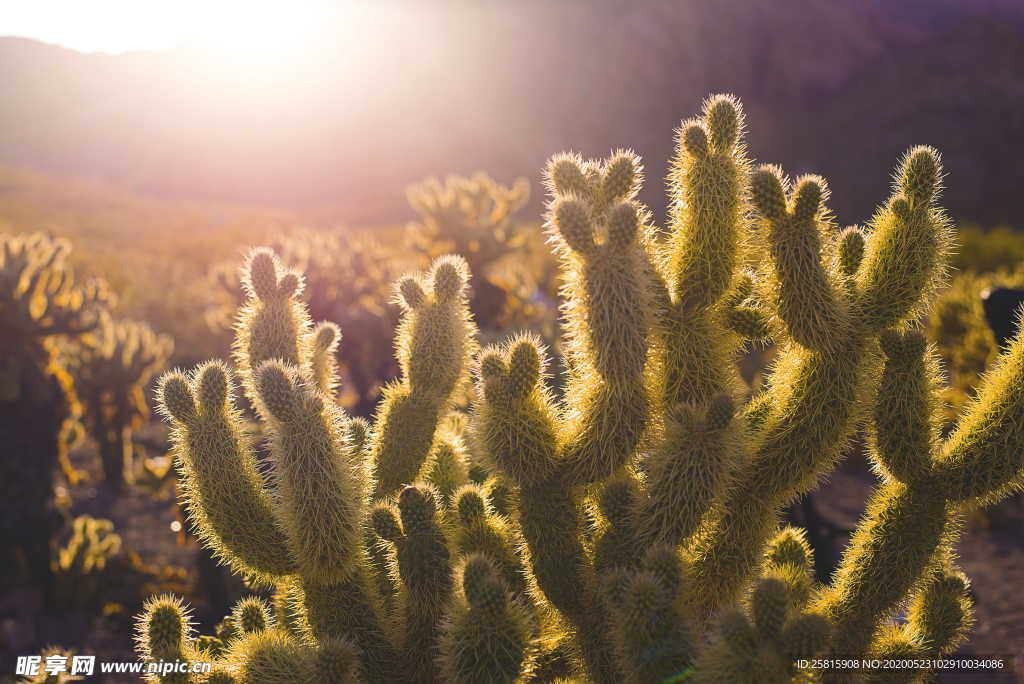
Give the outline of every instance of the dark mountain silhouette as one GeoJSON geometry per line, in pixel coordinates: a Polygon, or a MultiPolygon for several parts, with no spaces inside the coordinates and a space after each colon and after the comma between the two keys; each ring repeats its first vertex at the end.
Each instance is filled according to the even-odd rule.
{"type": "Polygon", "coordinates": [[[1018,0],[776,0],[761,3],[742,0],[576,0],[564,3],[382,3],[390,12],[367,10],[363,39],[322,50],[306,69],[268,85],[232,78],[188,52],[85,54],[21,38],[0,38],[0,163],[47,172],[95,177],[166,197],[329,208],[347,220],[381,222],[407,218],[403,187],[422,176],[485,169],[503,181],[524,174],[536,180],[547,156],[564,148],[599,156],[616,147],[632,147],[644,156],[649,179],[645,200],[663,211],[662,183],[673,130],[710,92],[735,92],[747,106],[752,154],[761,161],[781,163],[790,173],[821,172],[834,186],[833,206],[844,224],[866,220],[887,188],[889,171],[910,144],[931,143],[944,152],[950,177],[945,202],[957,218],[1024,225],[1024,204],[1017,199],[1016,157],[1024,142],[1024,8],[1018,0]]]}

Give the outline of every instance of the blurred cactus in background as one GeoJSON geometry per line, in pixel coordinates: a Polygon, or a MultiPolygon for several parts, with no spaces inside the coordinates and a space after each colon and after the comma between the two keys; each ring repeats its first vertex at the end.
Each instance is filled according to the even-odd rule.
{"type": "Polygon", "coordinates": [[[84,515],[74,518],[71,536],[66,546],[58,549],[52,565],[55,576],[55,597],[58,604],[66,610],[82,607],[95,598],[100,586],[100,581],[109,559],[118,554],[121,548],[121,537],[114,532],[114,526],[111,521],[84,515]]]}
{"type": "Polygon", "coordinates": [[[949,382],[941,394],[951,407],[946,412],[949,423],[970,397],[973,390],[987,369],[998,357],[1002,340],[1008,330],[1003,330],[1007,321],[1013,322],[1017,315],[1016,306],[993,302],[1001,307],[1000,311],[986,314],[990,296],[1001,288],[1024,288],[1024,270],[1019,268],[1012,271],[1003,270],[986,273],[967,271],[954,277],[949,286],[938,296],[928,321],[928,336],[933,341],[944,360],[949,382]],[[999,323],[1000,335],[993,327],[994,322],[999,323]],[[1000,320],[991,321],[994,316],[1000,320]]]}
{"type": "Polygon", "coordinates": [[[408,232],[414,249],[432,258],[449,253],[463,255],[471,271],[470,304],[481,330],[500,330],[512,327],[535,327],[545,323],[547,297],[554,295],[555,263],[544,245],[540,231],[534,226],[518,222],[514,216],[529,202],[530,188],[527,179],[519,178],[510,186],[501,185],[482,171],[470,177],[448,176],[443,183],[435,178],[429,178],[407,189],[408,204],[420,215],[420,221],[409,225],[408,232]]]}
{"type": "Polygon", "coordinates": [[[150,417],[144,391],[146,385],[155,374],[164,368],[173,348],[173,341],[169,336],[156,334],[146,323],[130,321],[116,321],[109,319],[88,339],[72,339],[61,346],[61,359],[73,376],[77,395],[83,406],[83,423],[98,444],[105,481],[116,492],[126,483],[133,484],[135,467],[133,456],[132,432],[150,417]]]}
{"type": "Polygon", "coordinates": [[[0,235],[0,372],[0,440],[5,454],[0,460],[0,546],[8,550],[10,561],[5,564],[3,586],[29,581],[50,589],[50,544],[61,523],[54,506],[55,471],[74,431],[66,429],[67,423],[81,412],[70,375],[58,359],[56,337],[76,338],[93,331],[102,324],[109,298],[105,284],[95,279],[78,285],[66,260],[71,245],[39,233],[20,236],[0,235]]]}
{"type": "MultiPolygon", "coordinates": [[[[548,165],[547,232],[561,265],[565,398],[557,401],[549,384],[547,349],[528,333],[478,351],[468,300],[469,272],[461,257],[438,257],[424,274],[400,278],[394,295],[402,309],[395,345],[402,378],[388,385],[372,425],[337,408],[334,355],[342,333],[332,322],[314,323],[302,299],[303,277],[264,248],[251,253],[242,276],[248,298],[237,316],[234,371],[218,360],[162,377],[159,401],[169,420],[189,518],[203,543],[255,586],[273,586],[277,611],[254,599],[238,605],[216,638],[193,636],[182,602],[165,596],[150,601],[139,620],[140,654],[146,659],[213,659],[217,682],[517,682],[534,681],[654,682],[685,676],[697,682],[790,682],[816,676],[799,663],[817,656],[928,659],[950,653],[965,638],[973,619],[968,581],[956,567],[954,550],[963,514],[1004,498],[1024,482],[1024,337],[1018,335],[990,368],[948,439],[939,434],[936,361],[916,326],[944,277],[952,230],[937,201],[943,169],[935,149],[915,147],[900,162],[893,191],[866,227],[839,229],[827,208],[828,188],[817,175],[790,180],[776,167],[755,167],[745,152],[743,112],[734,97],[714,96],[698,118],[683,123],[668,183],[674,204],[667,229],[659,229],[636,197],[644,179],[637,155],[622,150],[601,161],[559,154],[548,165]],[[813,553],[802,530],[781,527],[778,514],[832,471],[856,432],[865,426],[880,484],[830,584],[814,583],[813,553]],[[745,342],[769,340],[781,349],[764,385],[750,398],[735,363],[745,342]],[[270,438],[270,477],[260,472],[237,400],[244,393],[270,438]],[[454,400],[472,374],[475,393],[470,415],[453,417],[454,400]]],[[[175,674],[158,681],[192,681],[175,674]]]]}

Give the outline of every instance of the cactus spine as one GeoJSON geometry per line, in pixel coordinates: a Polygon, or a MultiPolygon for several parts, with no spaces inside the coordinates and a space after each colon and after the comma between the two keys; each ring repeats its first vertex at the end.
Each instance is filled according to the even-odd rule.
{"type": "Polygon", "coordinates": [[[163,378],[161,403],[172,423],[190,516],[202,539],[238,572],[275,587],[287,619],[271,620],[263,604],[239,607],[222,639],[219,672],[242,681],[291,681],[287,672],[340,672],[374,681],[655,681],[686,673],[696,681],[785,682],[807,677],[797,663],[820,654],[944,655],[962,641],[972,621],[968,585],[951,560],[961,512],[996,501],[1024,482],[1024,338],[1014,342],[989,374],[950,438],[938,439],[935,363],[913,326],[943,274],[951,230],[936,202],[942,171],[936,151],[916,147],[901,161],[892,195],[866,227],[838,230],[826,207],[827,185],[815,175],[788,182],[777,167],[752,168],[743,144],[743,115],[737,99],[716,95],[681,130],[670,182],[674,203],[669,230],[659,231],[636,198],[642,178],[639,158],[623,150],[600,162],[560,154],[548,165],[548,234],[562,265],[566,379],[564,399],[556,399],[546,377],[547,352],[533,336],[521,335],[476,353],[463,262],[451,256],[437,259],[428,274],[400,279],[396,295],[403,312],[396,345],[403,378],[389,387],[373,425],[347,417],[334,403],[336,327],[313,324],[296,297],[303,281],[267,251],[254,251],[244,270],[250,297],[239,318],[236,363],[243,388],[271,433],[271,482],[257,471],[226,366],[216,362],[163,378]],[[871,453],[884,479],[830,586],[814,585],[812,553],[801,530],[778,528],[777,512],[831,471],[855,431],[867,421],[872,427],[871,453]],[[781,349],[766,386],[750,399],[733,363],[743,344],[769,340],[781,349]],[[469,417],[451,412],[471,365],[476,388],[469,417]],[[899,625],[890,618],[906,600],[908,621],[899,625]]]}

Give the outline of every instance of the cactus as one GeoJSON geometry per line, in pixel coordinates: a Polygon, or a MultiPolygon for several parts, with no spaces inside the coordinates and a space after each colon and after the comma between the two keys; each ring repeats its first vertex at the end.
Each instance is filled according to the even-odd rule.
{"type": "Polygon", "coordinates": [[[75,340],[62,345],[61,350],[66,366],[74,378],[76,390],[84,409],[83,422],[98,444],[106,483],[116,490],[134,482],[134,467],[132,432],[148,418],[149,410],[143,393],[145,385],[165,365],[173,347],[173,341],[167,335],[157,335],[147,324],[130,321],[113,321],[108,319],[97,333],[88,340],[75,340]]]}
{"type": "Polygon", "coordinates": [[[407,227],[407,235],[414,250],[430,257],[456,252],[466,258],[471,271],[470,306],[478,317],[477,324],[484,330],[497,330],[511,327],[535,327],[549,322],[548,309],[537,295],[547,295],[546,286],[553,281],[554,263],[544,246],[539,232],[516,222],[515,215],[530,199],[530,187],[526,178],[517,178],[511,186],[503,186],[484,173],[476,173],[471,177],[449,176],[442,182],[435,178],[429,178],[408,188],[407,195],[410,206],[421,218],[407,227]]]}
{"type": "Polygon", "coordinates": [[[0,437],[7,454],[0,462],[0,545],[10,550],[13,563],[4,576],[3,585],[28,581],[49,588],[51,543],[61,524],[54,502],[55,471],[59,463],[66,463],[64,452],[68,436],[73,433],[68,424],[82,413],[72,380],[57,354],[56,336],[77,337],[88,334],[101,324],[109,296],[104,283],[95,280],[77,285],[67,260],[70,244],[38,233],[20,236],[0,235],[0,381],[0,437]]]}
{"type": "Polygon", "coordinates": [[[58,549],[52,565],[56,580],[55,594],[59,604],[66,607],[82,606],[95,597],[100,587],[100,581],[108,560],[120,551],[122,539],[114,531],[113,523],[109,520],[92,518],[86,514],[73,519],[72,534],[66,546],[58,549]]]}
{"type": "MultiPolygon", "coordinates": [[[[314,319],[333,321],[345,330],[361,330],[362,334],[351,337],[336,349],[339,373],[346,380],[338,400],[358,416],[370,415],[387,380],[397,372],[398,366],[389,347],[379,344],[380,339],[389,337],[399,315],[385,302],[394,277],[419,264],[419,259],[397,254],[372,236],[345,231],[294,229],[273,239],[270,244],[284,264],[303,273],[306,281],[302,294],[314,319]]],[[[235,312],[244,299],[239,270],[235,261],[215,264],[207,278],[213,301],[205,313],[208,326],[218,334],[231,329],[235,312]]]]}
{"type": "Polygon", "coordinates": [[[640,160],[624,150],[601,162],[560,154],[549,165],[547,230],[563,271],[564,398],[549,387],[547,350],[524,333],[476,353],[462,260],[440,257],[426,275],[404,277],[395,289],[403,311],[395,345],[403,378],[389,386],[371,427],[335,406],[336,376],[329,354],[339,335],[331,325],[314,326],[297,298],[303,280],[264,249],[253,253],[245,266],[249,299],[239,316],[235,360],[242,389],[268,429],[273,473],[266,481],[257,469],[228,368],[218,361],[161,380],[161,405],[170,422],[191,522],[224,562],[259,585],[273,585],[287,618],[275,626],[263,604],[251,603],[231,619],[216,667],[244,681],[284,681],[319,667],[353,667],[366,681],[660,681],[683,675],[701,682],[802,680],[800,661],[820,655],[946,654],[964,639],[972,621],[967,580],[955,569],[953,548],[963,513],[1003,498],[1024,480],[1024,337],[1014,341],[988,374],[953,434],[940,439],[934,358],[914,326],[943,276],[951,229],[937,202],[942,167],[934,149],[914,148],[900,163],[893,192],[866,228],[838,229],[826,207],[827,186],[815,175],[788,182],[777,167],[753,167],[744,150],[741,104],[730,96],[715,96],[682,128],[670,178],[673,206],[669,230],[660,232],[636,197],[642,182],[640,160]],[[812,552],[801,529],[779,529],[778,512],[829,473],[861,426],[871,427],[870,453],[883,480],[830,585],[815,585],[812,552]],[[766,385],[749,398],[734,361],[743,344],[770,340],[781,348],[766,385]],[[451,413],[472,366],[475,391],[469,417],[451,413]],[[892,618],[906,604],[907,621],[892,618]]]}

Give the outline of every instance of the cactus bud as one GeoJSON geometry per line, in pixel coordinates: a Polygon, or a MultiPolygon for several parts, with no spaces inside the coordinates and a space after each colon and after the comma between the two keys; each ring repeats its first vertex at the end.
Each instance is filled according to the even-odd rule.
{"type": "Polygon", "coordinates": [[[933,147],[919,146],[912,149],[904,159],[899,172],[898,180],[901,191],[916,205],[929,204],[934,198],[940,182],[941,164],[939,154],[933,147]]]}
{"type": "Polygon", "coordinates": [[[589,183],[583,172],[578,159],[570,156],[561,156],[554,159],[549,167],[549,176],[555,192],[560,195],[569,195],[579,197],[585,197],[589,191],[589,183]]]}
{"type": "Polygon", "coordinates": [[[718,153],[728,152],[736,143],[741,125],[738,100],[729,95],[717,95],[708,99],[705,105],[704,114],[707,126],[710,132],[712,143],[718,153]]]}
{"type": "Polygon", "coordinates": [[[679,592],[684,579],[682,563],[677,549],[672,544],[658,544],[651,547],[645,552],[642,562],[642,567],[656,577],[661,584],[667,591],[670,596],[674,596],[679,592]]]}
{"type": "Polygon", "coordinates": [[[705,425],[707,430],[711,432],[717,432],[726,428],[732,420],[735,409],[735,405],[732,397],[728,394],[723,393],[714,396],[708,407],[705,419],[705,425]]]}
{"type": "Polygon", "coordinates": [[[407,276],[401,279],[398,287],[401,299],[407,309],[414,309],[422,305],[425,300],[426,296],[419,282],[415,277],[407,276]]]}
{"type": "Polygon", "coordinates": [[[270,608],[261,599],[254,597],[247,597],[237,602],[232,612],[232,621],[243,634],[263,631],[273,628],[274,622],[270,608]]]}
{"type": "Polygon", "coordinates": [[[256,370],[257,388],[261,400],[274,417],[283,421],[292,416],[297,403],[296,391],[289,372],[280,364],[271,361],[263,364],[256,370]]]}
{"type": "Polygon", "coordinates": [[[616,251],[624,249],[631,245],[636,239],[639,223],[636,206],[631,203],[623,202],[614,206],[608,214],[608,244],[611,249],[616,251]]]}
{"type": "Polygon", "coordinates": [[[852,276],[856,274],[865,253],[865,238],[863,233],[856,225],[845,229],[839,237],[839,263],[842,273],[847,276],[852,276]]]}
{"type": "Polygon", "coordinates": [[[555,226],[568,246],[575,251],[585,254],[589,253],[594,248],[594,241],[590,216],[586,207],[579,199],[560,199],[553,209],[553,217],[555,226]]]}
{"type": "Polygon", "coordinates": [[[484,517],[486,512],[486,502],[483,494],[478,487],[471,485],[466,485],[455,495],[456,507],[459,517],[464,524],[469,524],[478,520],[484,517]]]}
{"type": "Polygon", "coordinates": [[[637,157],[631,152],[623,151],[616,154],[607,164],[602,182],[602,196],[607,203],[631,198],[637,193],[639,182],[639,165],[637,157]]]}
{"type": "Polygon", "coordinates": [[[682,132],[681,139],[686,152],[698,158],[703,158],[707,156],[708,152],[708,143],[707,136],[702,126],[697,123],[690,123],[682,132]]]}
{"type": "Polygon", "coordinates": [[[467,279],[466,266],[461,257],[449,256],[436,260],[432,277],[432,285],[435,298],[440,302],[446,302],[454,300],[462,294],[467,279]]]}
{"type": "Polygon", "coordinates": [[[508,368],[503,359],[500,350],[492,348],[486,350],[481,354],[480,363],[481,375],[486,380],[502,377],[508,372],[508,368]]]}
{"type": "Polygon", "coordinates": [[[540,378],[541,370],[541,359],[536,340],[524,339],[514,346],[512,351],[509,366],[509,390],[513,398],[522,398],[526,396],[533,390],[540,378]]]}
{"type": "Polygon", "coordinates": [[[333,352],[341,338],[341,332],[338,326],[334,323],[327,321],[323,321],[318,324],[314,330],[313,335],[315,349],[319,352],[333,352]]]}
{"type": "Polygon", "coordinates": [[[799,220],[811,220],[818,212],[826,192],[825,181],[818,176],[806,176],[798,179],[794,197],[794,216],[799,220]]]}
{"type": "Polygon", "coordinates": [[[403,526],[407,533],[423,532],[430,529],[435,513],[435,504],[432,496],[426,491],[414,486],[407,486],[400,494],[398,504],[403,526]]]}
{"type": "Polygon", "coordinates": [[[157,660],[174,660],[180,658],[184,652],[191,628],[189,611],[181,600],[171,595],[152,596],[143,606],[143,613],[139,621],[136,639],[138,649],[145,657],[157,660]]]}
{"type": "Polygon", "coordinates": [[[825,616],[814,613],[807,613],[799,616],[787,623],[781,635],[786,655],[792,660],[812,658],[826,648],[830,639],[831,625],[825,616]]]}
{"type": "Polygon", "coordinates": [[[768,545],[764,559],[770,564],[779,565],[787,564],[809,569],[812,564],[812,552],[806,538],[806,533],[802,528],[787,527],[780,532],[768,545]]]}
{"type": "Polygon", "coordinates": [[[211,362],[198,369],[198,395],[200,404],[205,412],[221,410],[227,401],[228,387],[228,378],[224,366],[217,362],[211,362]]]}
{"type": "Polygon", "coordinates": [[[164,376],[159,383],[159,400],[161,405],[174,419],[184,423],[193,419],[196,415],[196,408],[192,392],[187,379],[179,372],[174,371],[164,376]]]}
{"type": "Polygon", "coordinates": [[[775,638],[781,630],[791,604],[791,597],[789,588],[782,580],[775,578],[766,578],[759,581],[753,593],[751,601],[753,620],[759,634],[765,638],[775,638]]]}
{"type": "Polygon", "coordinates": [[[766,218],[775,221],[780,220],[786,215],[786,199],[781,177],[781,172],[777,167],[764,165],[751,175],[751,191],[753,202],[760,213],[766,218]]]}
{"type": "Polygon", "coordinates": [[[719,621],[718,630],[724,641],[737,653],[754,653],[757,649],[757,635],[750,623],[743,614],[736,612],[728,612],[719,621]]]}
{"type": "Polygon", "coordinates": [[[257,249],[252,252],[245,267],[245,276],[242,281],[247,287],[250,295],[266,301],[275,297],[278,291],[277,260],[273,252],[267,249],[257,249]]]}
{"type": "Polygon", "coordinates": [[[599,506],[604,517],[614,524],[621,524],[627,521],[636,502],[637,494],[634,483],[628,478],[624,477],[611,479],[602,489],[599,500],[599,506]]]}
{"type": "Polygon", "coordinates": [[[303,285],[302,278],[296,273],[290,272],[281,277],[278,292],[280,298],[285,299],[296,296],[301,293],[303,285]]]}
{"type": "Polygon", "coordinates": [[[373,509],[370,517],[373,528],[376,534],[382,539],[386,541],[394,542],[402,536],[402,532],[398,522],[398,519],[394,511],[391,507],[384,505],[379,505],[373,509]]]}
{"type": "Polygon", "coordinates": [[[325,682],[351,682],[360,681],[358,651],[352,644],[345,640],[331,637],[320,638],[313,670],[315,674],[312,681],[325,682]]]}

